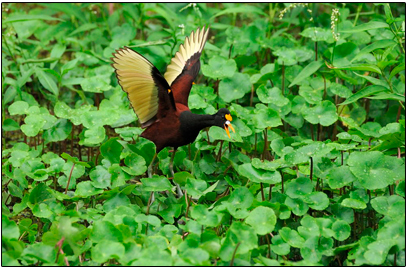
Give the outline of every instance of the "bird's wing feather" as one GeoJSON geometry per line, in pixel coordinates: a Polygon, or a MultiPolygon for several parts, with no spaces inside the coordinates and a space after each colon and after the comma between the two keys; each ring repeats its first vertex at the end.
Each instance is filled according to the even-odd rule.
{"type": "Polygon", "coordinates": [[[169,86],[168,84],[154,65],[141,55],[129,48],[125,47],[116,51],[111,59],[114,63],[111,65],[114,67],[119,83],[124,91],[128,94],[128,97],[133,108],[138,117],[142,127],[145,128],[152,124],[155,120],[158,117],[167,110],[171,109],[175,109],[175,105],[172,92],[168,92],[169,86]]]}
{"type": "Polygon", "coordinates": [[[206,30],[204,26],[202,29],[198,29],[188,37],[186,37],[184,44],[181,44],[179,50],[172,59],[170,64],[168,65],[167,70],[164,76],[171,87],[174,95],[174,98],[177,103],[181,103],[187,106],[189,93],[192,85],[191,84],[199,72],[200,67],[200,63],[199,59],[208,36],[209,28],[206,30]]]}

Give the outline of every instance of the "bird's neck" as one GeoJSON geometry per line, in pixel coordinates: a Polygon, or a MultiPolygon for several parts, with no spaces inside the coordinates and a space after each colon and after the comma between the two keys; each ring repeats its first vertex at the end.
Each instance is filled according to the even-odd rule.
{"type": "Polygon", "coordinates": [[[193,114],[193,113],[189,111],[184,111],[186,112],[181,113],[180,117],[181,125],[181,129],[182,129],[187,132],[191,133],[192,132],[197,132],[197,133],[201,130],[207,127],[209,127],[215,125],[215,116],[213,115],[205,115],[193,114]]]}

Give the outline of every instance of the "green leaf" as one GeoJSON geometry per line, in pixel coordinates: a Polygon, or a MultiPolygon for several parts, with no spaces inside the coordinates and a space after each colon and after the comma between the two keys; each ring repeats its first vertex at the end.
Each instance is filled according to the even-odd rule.
{"type": "Polygon", "coordinates": [[[341,204],[342,206],[351,208],[356,209],[365,209],[367,204],[359,200],[348,198],[347,198],[343,200],[341,204]]]}
{"type": "Polygon", "coordinates": [[[249,75],[240,73],[234,73],[233,77],[222,79],[219,84],[219,95],[224,101],[228,103],[241,98],[247,93],[250,92],[252,86],[250,82],[250,78],[249,75]]]}
{"type": "Polygon", "coordinates": [[[46,218],[52,220],[54,217],[54,212],[52,212],[50,208],[47,204],[43,203],[39,204],[36,204],[32,209],[33,215],[39,218],[46,218]]]}
{"type": "Polygon", "coordinates": [[[352,94],[352,90],[345,86],[344,85],[333,82],[331,82],[329,89],[331,92],[341,97],[345,98],[349,98],[352,94]]]}
{"type": "Polygon", "coordinates": [[[377,239],[382,240],[392,239],[397,248],[396,251],[399,251],[405,248],[405,222],[403,221],[405,218],[405,214],[403,214],[401,218],[400,215],[393,220],[388,222],[382,227],[379,230],[377,235],[377,239]]]}
{"type": "Polygon", "coordinates": [[[20,126],[17,122],[12,119],[5,119],[2,124],[2,129],[5,131],[15,131],[20,129],[20,126]]]}
{"type": "Polygon", "coordinates": [[[51,128],[44,131],[43,136],[46,142],[46,143],[53,142],[62,141],[68,138],[68,137],[72,130],[72,126],[71,122],[65,119],[58,119],[54,125],[51,128]]]}
{"type": "Polygon", "coordinates": [[[57,249],[52,246],[46,245],[43,243],[34,243],[36,244],[28,245],[24,250],[22,254],[22,256],[31,257],[38,259],[39,261],[52,263],[55,262],[56,256],[56,250],[57,249]]]}
{"type": "Polygon", "coordinates": [[[390,239],[380,240],[376,241],[368,245],[368,249],[364,254],[365,259],[370,263],[368,264],[376,265],[380,265],[384,263],[390,249],[395,243],[394,239],[388,238],[390,239]]]}
{"type": "Polygon", "coordinates": [[[322,88],[314,88],[310,86],[306,85],[302,85],[300,86],[299,95],[301,96],[305,99],[307,103],[312,104],[316,104],[320,103],[323,99],[324,89],[322,88]]]}
{"type": "Polygon", "coordinates": [[[299,34],[305,37],[311,38],[312,41],[316,42],[320,41],[324,41],[328,43],[333,43],[334,41],[333,37],[332,36],[332,31],[328,29],[319,27],[308,27],[299,34]]]}
{"type": "Polygon", "coordinates": [[[226,233],[226,237],[221,247],[219,255],[222,260],[226,261],[230,261],[238,243],[239,245],[236,251],[236,255],[241,254],[245,254],[258,246],[257,236],[254,229],[242,223],[238,222],[233,222],[232,224],[226,233]]]}
{"type": "Polygon", "coordinates": [[[118,141],[117,143],[117,138],[112,138],[108,140],[100,146],[100,152],[103,157],[109,160],[112,164],[115,163],[119,163],[120,161],[120,154],[122,150],[123,147],[122,146],[118,141]]]}
{"type": "Polygon", "coordinates": [[[372,151],[370,152],[352,152],[348,159],[348,165],[350,166],[350,170],[358,179],[360,183],[363,187],[371,190],[384,188],[405,176],[401,167],[404,165],[404,161],[395,157],[386,156],[382,153],[377,151],[372,151]]]}
{"type": "Polygon", "coordinates": [[[270,247],[271,250],[278,255],[287,255],[290,251],[290,245],[285,242],[281,237],[279,234],[278,235],[274,235],[274,236],[272,239],[272,244],[270,247]]]}
{"type": "Polygon", "coordinates": [[[274,184],[281,182],[281,176],[279,172],[275,171],[269,171],[255,168],[250,164],[252,163],[246,163],[244,164],[239,166],[238,171],[239,174],[247,178],[253,182],[259,183],[263,183],[274,184]]]}
{"type": "Polygon", "coordinates": [[[31,137],[36,136],[43,127],[44,126],[46,122],[41,115],[35,114],[30,114],[24,119],[25,123],[21,127],[22,132],[27,136],[31,137]]]}
{"type": "Polygon", "coordinates": [[[300,83],[300,82],[306,78],[310,77],[313,74],[323,65],[323,61],[319,60],[321,61],[313,61],[305,67],[302,70],[294,79],[289,86],[289,88],[300,83]]]}
{"type": "Polygon", "coordinates": [[[309,49],[304,47],[294,48],[288,48],[284,47],[276,50],[272,53],[279,57],[277,61],[279,65],[292,66],[298,64],[299,62],[303,62],[308,60],[312,58],[313,54],[314,54],[312,50],[309,49]]]}
{"type": "Polygon", "coordinates": [[[81,7],[77,6],[72,3],[42,3],[41,5],[53,10],[59,11],[70,16],[71,17],[75,17],[80,20],[83,24],[84,23],[86,22],[86,18],[84,13],[82,12],[81,7]]]}
{"type": "Polygon", "coordinates": [[[153,177],[151,178],[142,178],[141,181],[143,184],[143,191],[166,191],[171,190],[172,186],[167,178],[163,176],[153,175],[153,177]]]}
{"type": "Polygon", "coordinates": [[[405,191],[406,189],[405,180],[404,180],[400,182],[399,183],[396,188],[396,194],[401,195],[399,196],[405,197],[405,191]]]}
{"type": "Polygon", "coordinates": [[[79,59],[75,59],[73,60],[68,62],[64,64],[61,68],[61,75],[63,75],[67,73],[69,71],[75,68],[77,64],[78,60],[79,59]]]}
{"type": "Polygon", "coordinates": [[[98,93],[102,93],[111,89],[111,86],[98,76],[93,76],[95,77],[85,78],[83,79],[80,84],[83,91],[88,92],[98,93]]]}
{"type": "Polygon", "coordinates": [[[257,104],[255,110],[254,110],[252,119],[255,127],[260,130],[264,129],[268,127],[276,127],[282,125],[282,123],[281,119],[276,111],[271,108],[267,107],[262,104],[257,104]]]}
{"type": "Polygon", "coordinates": [[[242,5],[243,6],[239,6],[231,7],[227,8],[217,13],[210,18],[210,20],[222,15],[227,14],[234,13],[232,14],[238,13],[242,13],[257,14],[265,16],[268,16],[259,8],[254,6],[250,6],[242,5]]]}
{"type": "Polygon", "coordinates": [[[145,248],[142,252],[140,258],[136,260],[131,263],[131,266],[165,266],[167,267],[173,265],[173,263],[171,255],[167,251],[161,250],[154,246],[150,248],[145,248]]]}
{"type": "Polygon", "coordinates": [[[107,221],[98,220],[93,223],[93,228],[90,234],[90,239],[94,242],[98,243],[107,240],[109,241],[120,242],[123,240],[123,236],[120,230],[114,225],[111,222],[107,221]]]}
{"type": "Polygon", "coordinates": [[[135,219],[137,223],[147,223],[152,225],[156,227],[160,226],[161,224],[161,222],[159,218],[155,216],[151,215],[138,214],[135,219]]]}
{"type": "Polygon", "coordinates": [[[249,216],[245,219],[245,223],[246,223],[253,227],[257,234],[262,235],[264,235],[272,232],[273,231],[276,224],[277,219],[273,209],[267,207],[261,206],[259,206],[250,212],[249,216]]]}
{"type": "MultiPolygon", "coordinates": [[[[243,142],[243,141],[239,133],[239,131],[236,127],[235,129],[236,133],[231,132],[231,131],[229,128],[231,138],[229,138],[225,130],[216,126],[213,126],[209,131],[209,135],[211,139],[211,141],[216,140],[222,140],[232,142],[243,142]]],[[[234,124],[233,122],[232,125],[234,124]]]]}
{"type": "Polygon", "coordinates": [[[144,158],[146,162],[146,164],[150,164],[152,161],[155,154],[155,148],[156,148],[154,143],[148,140],[143,138],[139,138],[139,140],[137,144],[133,145],[129,144],[127,145],[130,150],[137,154],[138,154],[144,158]]]}
{"type": "Polygon", "coordinates": [[[276,105],[280,107],[283,106],[287,105],[290,101],[285,97],[283,96],[281,91],[280,89],[276,87],[271,88],[264,86],[266,85],[261,85],[261,86],[257,88],[256,93],[258,96],[260,101],[266,104],[271,103],[276,105]]]}
{"type": "Polygon", "coordinates": [[[405,64],[404,62],[394,68],[391,72],[389,78],[388,78],[391,82],[391,80],[394,76],[400,72],[405,70],[405,64]]]}
{"type": "Polygon", "coordinates": [[[106,168],[100,165],[98,165],[89,173],[89,177],[90,177],[92,181],[92,185],[96,188],[105,189],[105,188],[109,188],[111,185],[111,175],[106,168]]]}
{"type": "Polygon", "coordinates": [[[237,187],[230,196],[227,202],[223,202],[226,206],[229,213],[235,216],[241,216],[241,218],[246,218],[249,213],[245,210],[250,207],[253,202],[254,198],[252,193],[247,188],[243,187],[237,187]]]}
{"type": "Polygon", "coordinates": [[[3,21],[4,24],[17,22],[34,20],[38,20],[57,21],[64,21],[63,19],[49,16],[45,15],[28,15],[30,14],[19,15],[13,14],[13,15],[4,20],[3,21]]]}
{"type": "Polygon", "coordinates": [[[2,238],[13,239],[18,239],[20,235],[20,231],[17,225],[14,221],[10,220],[9,219],[6,215],[2,214],[2,238]]]}
{"type": "Polygon", "coordinates": [[[236,63],[233,59],[229,59],[227,60],[221,57],[217,56],[214,56],[209,60],[208,65],[203,64],[201,68],[202,69],[202,73],[206,76],[215,79],[223,79],[228,77],[232,77],[234,75],[237,68],[236,63]]]}
{"type": "Polygon", "coordinates": [[[288,227],[284,227],[279,230],[279,234],[283,240],[289,244],[291,246],[297,248],[302,248],[303,245],[305,241],[304,238],[299,235],[297,231],[293,230],[288,227]]]}
{"type": "Polygon", "coordinates": [[[222,218],[223,214],[217,212],[213,210],[209,211],[206,206],[199,204],[191,208],[191,217],[195,219],[199,224],[210,227],[214,227],[218,226],[222,218]]]}
{"type": "Polygon", "coordinates": [[[32,189],[32,190],[29,197],[29,202],[32,204],[38,204],[47,200],[51,200],[54,197],[49,187],[48,187],[43,183],[41,183],[32,189]]]}
{"type": "MultiPolygon", "coordinates": [[[[265,160],[261,160],[257,158],[253,158],[251,162],[252,166],[257,169],[267,170],[270,171],[274,171],[282,165],[280,163],[265,160]]],[[[272,140],[274,141],[278,140],[277,138],[276,140],[272,140]]],[[[275,150],[274,147],[273,150],[275,150]]]]}
{"type": "Polygon", "coordinates": [[[67,177],[71,176],[71,177],[76,179],[77,178],[81,177],[85,172],[85,166],[78,163],[78,166],[76,162],[75,165],[71,162],[69,161],[63,165],[63,171],[62,171],[65,175],[67,177]],[[72,168],[72,166],[73,167],[73,171],[72,168]],[[72,173],[71,172],[72,169],[72,173]]]}
{"type": "Polygon", "coordinates": [[[348,166],[341,166],[339,167],[335,167],[330,170],[327,175],[327,182],[332,189],[338,189],[348,185],[358,179],[351,173],[351,172],[348,166]]]}
{"type": "Polygon", "coordinates": [[[84,181],[79,183],[78,183],[75,190],[75,196],[78,197],[82,197],[87,198],[85,197],[93,196],[104,192],[103,191],[102,189],[96,189],[93,185],[91,181],[84,181]]]}
{"type": "Polygon", "coordinates": [[[285,201],[285,204],[291,209],[294,214],[298,216],[302,216],[306,214],[309,208],[309,207],[303,200],[296,198],[298,199],[293,199],[289,197],[287,197],[285,201]]]}
{"type": "Polygon", "coordinates": [[[86,23],[81,25],[68,35],[71,36],[76,35],[76,34],[87,31],[97,28],[99,26],[95,23],[86,23]]]}
{"type": "Polygon", "coordinates": [[[385,87],[376,85],[370,85],[354,94],[351,96],[346,100],[340,104],[338,105],[345,105],[353,103],[357,101],[358,99],[367,97],[387,90],[385,87]]]}
{"type": "Polygon", "coordinates": [[[313,107],[309,108],[306,107],[302,113],[303,113],[304,119],[313,124],[317,124],[319,123],[323,126],[329,126],[336,122],[338,118],[338,117],[335,105],[330,101],[328,100],[324,100],[319,104],[313,107]]]}
{"type": "Polygon", "coordinates": [[[373,72],[377,73],[381,75],[382,73],[379,67],[375,65],[371,64],[348,64],[350,65],[346,65],[336,66],[331,69],[338,70],[343,70],[360,71],[364,71],[373,72]]]}
{"type": "Polygon", "coordinates": [[[289,197],[294,198],[298,198],[300,197],[311,193],[313,188],[313,185],[310,179],[306,177],[301,177],[293,180],[287,183],[285,192],[289,197]]]}
{"type": "Polygon", "coordinates": [[[56,84],[52,78],[52,75],[46,72],[39,68],[37,68],[36,67],[35,72],[40,82],[43,87],[51,92],[56,96],[60,95],[59,94],[59,89],[56,84]]]}
{"type": "Polygon", "coordinates": [[[337,220],[332,224],[332,228],[331,228],[334,233],[334,238],[339,241],[343,241],[349,238],[351,232],[351,228],[349,224],[346,222],[342,220],[337,220]]]}
{"type": "Polygon", "coordinates": [[[99,144],[103,142],[106,136],[106,131],[104,127],[102,126],[97,126],[87,130],[85,128],[84,131],[84,138],[82,142],[82,140],[78,143],[87,146],[94,146],[99,144]]]}
{"type": "Polygon", "coordinates": [[[383,196],[377,197],[371,200],[371,204],[374,209],[379,213],[388,216],[395,218],[396,218],[400,217],[401,212],[405,212],[405,201],[402,197],[395,195],[391,195],[393,196],[387,196],[389,197],[383,196]]]}
{"type": "Polygon", "coordinates": [[[124,256],[125,251],[125,247],[120,243],[107,240],[102,240],[91,249],[91,254],[92,260],[93,260],[99,263],[103,263],[110,259],[119,259],[124,256]]]}
{"type": "Polygon", "coordinates": [[[23,101],[15,101],[9,106],[8,110],[11,116],[12,115],[19,115],[28,114],[29,105],[27,102],[23,101]]]}
{"type": "Polygon", "coordinates": [[[181,258],[193,265],[196,266],[207,264],[210,257],[208,252],[200,248],[190,248],[180,254],[181,258]]]}
{"type": "Polygon", "coordinates": [[[194,198],[199,199],[203,194],[204,196],[203,191],[207,189],[207,185],[206,181],[199,179],[194,178],[192,177],[188,177],[185,186],[185,188],[190,196],[191,195],[194,198]]]}
{"type": "Polygon", "coordinates": [[[189,172],[183,171],[182,172],[178,172],[174,174],[174,181],[179,184],[181,185],[185,185],[185,182],[186,184],[188,178],[194,178],[189,172]]]}
{"type": "Polygon", "coordinates": [[[321,211],[325,209],[329,206],[329,200],[327,195],[323,192],[312,192],[312,193],[307,195],[304,197],[304,201],[307,203],[310,208],[321,211]]]}
{"type": "Polygon", "coordinates": [[[387,23],[376,21],[368,21],[370,22],[366,23],[355,26],[351,29],[341,30],[340,33],[353,33],[375,29],[382,28],[389,28],[389,26],[387,23]]]}
{"type": "MultiPolygon", "coordinates": [[[[146,167],[145,159],[141,156],[137,154],[133,153],[131,153],[125,158],[124,163],[129,167],[122,167],[123,171],[124,171],[129,174],[135,176],[144,174],[147,170],[147,165],[146,167]]],[[[119,156],[120,158],[120,153],[119,156]]]]}
{"type": "Polygon", "coordinates": [[[382,80],[369,76],[364,75],[360,75],[356,73],[354,74],[362,78],[367,80],[369,82],[374,85],[386,87],[385,88],[388,90],[390,90],[390,86],[389,85],[386,81],[382,80]]]}
{"type": "Polygon", "coordinates": [[[390,39],[385,39],[383,40],[378,40],[371,44],[367,46],[360,50],[360,52],[356,54],[354,58],[350,61],[352,62],[358,60],[362,56],[367,54],[377,49],[390,47],[391,46],[396,44],[396,42],[390,39]]]}
{"type": "Polygon", "coordinates": [[[381,93],[371,96],[365,98],[374,99],[379,99],[384,100],[386,99],[399,101],[404,102],[404,96],[396,93],[396,94],[391,93],[387,93],[381,92],[381,93]]]}
{"type": "Polygon", "coordinates": [[[73,163],[76,163],[78,160],[78,158],[70,156],[69,154],[64,152],[64,153],[61,154],[61,157],[73,163]]]}

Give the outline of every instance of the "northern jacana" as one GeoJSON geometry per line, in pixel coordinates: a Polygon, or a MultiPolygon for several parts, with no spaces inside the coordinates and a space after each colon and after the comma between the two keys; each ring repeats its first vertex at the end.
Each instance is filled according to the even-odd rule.
{"type": "Polygon", "coordinates": [[[232,119],[229,109],[222,108],[214,115],[201,115],[192,113],[188,107],[188,98],[194,81],[200,70],[200,57],[208,36],[209,29],[201,28],[190,34],[180,46],[179,50],[172,59],[163,77],[153,64],[143,56],[127,47],[117,50],[113,55],[112,61],[119,83],[124,91],[128,94],[128,98],[141,123],[141,127],[147,129],[140,135],[156,144],[156,154],[169,145],[175,148],[170,163],[170,170],[173,175],[172,163],[175,152],[178,147],[192,143],[203,128],[214,126],[224,128],[230,138],[229,127],[234,132],[231,123],[232,119]]]}

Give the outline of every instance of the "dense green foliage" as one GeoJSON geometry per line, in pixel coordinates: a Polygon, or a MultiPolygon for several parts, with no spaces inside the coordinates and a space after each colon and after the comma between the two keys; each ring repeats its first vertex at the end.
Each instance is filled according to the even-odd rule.
{"type": "Polygon", "coordinates": [[[405,265],[405,4],[312,4],[294,7],[287,4],[84,4],[52,3],[48,4],[2,4],[2,265],[267,265],[405,265]],[[167,148],[159,153],[153,177],[148,179],[146,172],[155,152],[155,144],[140,137],[141,129],[124,93],[118,84],[109,60],[115,50],[126,45],[146,56],[162,73],[186,35],[205,24],[212,28],[201,59],[202,68],[189,97],[189,105],[193,113],[214,113],[219,107],[227,107],[232,113],[235,132],[230,140],[223,129],[215,127],[202,131],[194,143],[178,149],[174,162],[175,177],[171,178],[169,168],[171,149],[167,148]],[[174,181],[180,184],[185,195],[179,198],[175,195],[174,181]],[[156,197],[151,206],[147,206],[153,191],[156,197]]]}

